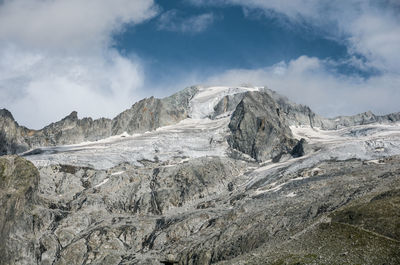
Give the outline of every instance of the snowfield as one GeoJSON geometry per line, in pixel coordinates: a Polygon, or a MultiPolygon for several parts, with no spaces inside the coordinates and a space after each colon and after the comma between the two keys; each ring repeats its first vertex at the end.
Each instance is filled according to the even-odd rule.
{"type": "MultiPolygon", "coordinates": [[[[142,161],[158,161],[165,162],[165,166],[183,162],[188,159],[206,156],[227,156],[229,148],[226,139],[229,133],[228,125],[230,119],[229,114],[214,120],[209,119],[212,114],[216,105],[224,96],[249,91],[258,91],[259,88],[241,87],[237,88],[223,87],[202,88],[190,101],[190,117],[174,125],[159,128],[155,131],[132,135],[124,134],[111,137],[98,141],[65,146],[45,147],[26,152],[25,156],[37,166],[46,166],[52,164],[69,164],[92,167],[98,169],[107,169],[125,162],[140,166],[142,161]]],[[[301,168],[310,167],[320,161],[332,159],[344,160],[352,158],[366,160],[378,160],[382,157],[400,154],[400,124],[387,125],[377,124],[371,124],[344,128],[337,130],[322,130],[318,128],[292,126],[291,131],[296,139],[305,138],[311,149],[306,156],[277,163],[263,162],[253,174],[262,176],[283,166],[291,165],[291,170],[297,170],[301,168]]],[[[248,184],[249,188],[257,179],[255,175],[248,184]]],[[[278,186],[274,186],[269,190],[276,190],[278,186]]]]}
{"type": "Polygon", "coordinates": [[[143,160],[154,161],[169,161],[172,163],[177,163],[186,158],[191,158],[207,156],[225,156],[228,145],[225,138],[228,133],[228,127],[229,119],[227,118],[216,120],[205,119],[186,119],[174,125],[162,127],[154,131],[128,136],[125,134],[119,136],[115,136],[96,142],[88,142],[75,145],[39,148],[40,154],[25,156],[37,166],[46,166],[52,164],[70,164],[82,166],[89,166],[98,169],[105,169],[110,168],[121,163],[127,162],[136,165],[143,165],[139,162],[143,160]]]}

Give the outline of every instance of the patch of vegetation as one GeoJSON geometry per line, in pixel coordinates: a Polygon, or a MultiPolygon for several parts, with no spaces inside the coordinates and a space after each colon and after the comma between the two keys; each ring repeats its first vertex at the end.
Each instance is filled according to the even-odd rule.
{"type": "Polygon", "coordinates": [[[273,265],[297,265],[310,264],[317,260],[318,256],[315,254],[308,254],[302,255],[288,254],[288,255],[270,264],[273,265]]]}
{"type": "Polygon", "coordinates": [[[11,157],[4,157],[0,158],[0,187],[3,189],[7,189],[11,187],[16,190],[18,194],[24,195],[28,190],[33,190],[38,183],[39,179],[39,173],[35,166],[30,162],[18,156],[11,157]],[[13,168],[15,169],[7,175],[5,172],[7,167],[11,167],[10,163],[14,163],[13,168]]]}
{"type": "Polygon", "coordinates": [[[334,213],[331,216],[333,222],[343,223],[359,227],[390,238],[395,240],[400,241],[400,189],[395,189],[380,194],[376,196],[369,201],[364,203],[356,204],[334,213]]]}
{"type": "Polygon", "coordinates": [[[58,171],[61,172],[65,173],[74,174],[78,171],[82,169],[85,170],[89,170],[93,168],[87,167],[82,167],[78,166],[68,165],[63,164],[58,166],[58,171]]]}

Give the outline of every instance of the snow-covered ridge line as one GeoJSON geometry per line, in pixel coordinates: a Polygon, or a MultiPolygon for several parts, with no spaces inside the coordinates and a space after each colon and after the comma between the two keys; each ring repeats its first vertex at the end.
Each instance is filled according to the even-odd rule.
{"type": "MultiPolygon", "coordinates": [[[[160,162],[164,166],[175,165],[187,159],[209,156],[216,156],[227,157],[230,151],[227,139],[231,132],[228,126],[230,122],[232,113],[232,105],[227,112],[214,111],[215,106],[226,96],[251,91],[268,91],[260,87],[222,87],[199,87],[189,102],[188,118],[181,120],[175,124],[159,127],[155,130],[131,135],[124,133],[93,142],[85,142],[78,144],[39,148],[22,153],[37,166],[45,166],[51,164],[69,164],[93,167],[99,169],[107,169],[124,162],[139,166],[144,164],[140,161],[149,161],[160,162]]],[[[354,126],[333,130],[323,130],[319,128],[307,126],[291,126],[290,128],[294,137],[298,139],[305,138],[310,145],[317,145],[319,149],[329,150],[319,157],[329,159],[335,156],[342,158],[350,158],[355,157],[364,159],[375,159],[388,154],[395,154],[400,153],[398,146],[400,139],[400,124],[393,123],[389,125],[383,124],[373,124],[354,126]]],[[[259,165],[259,170],[264,171],[293,163],[299,163],[297,159],[282,158],[284,164],[268,162],[259,165]]],[[[237,104],[236,96],[232,104],[237,104]]],[[[271,99],[270,104],[276,104],[271,99]]],[[[178,101],[171,101],[176,105],[178,101]]],[[[303,159],[313,152],[307,154],[303,159]]],[[[256,104],[263,104],[263,101],[256,104]]],[[[303,110],[299,109],[298,114],[303,110]]],[[[249,160],[253,159],[249,155],[249,160]]]]}
{"type": "Polygon", "coordinates": [[[199,87],[198,91],[194,97],[190,101],[190,117],[197,119],[201,119],[210,116],[214,112],[214,108],[222,98],[226,96],[251,91],[260,91],[260,87],[234,87],[218,86],[213,87],[199,87]]]}
{"type": "Polygon", "coordinates": [[[297,139],[305,138],[309,143],[323,142],[328,143],[336,143],[354,140],[366,140],[374,138],[379,138],[391,136],[400,136],[400,123],[384,124],[375,123],[373,124],[352,126],[339,129],[335,130],[324,130],[320,128],[316,127],[304,126],[290,126],[293,136],[297,139]]]}

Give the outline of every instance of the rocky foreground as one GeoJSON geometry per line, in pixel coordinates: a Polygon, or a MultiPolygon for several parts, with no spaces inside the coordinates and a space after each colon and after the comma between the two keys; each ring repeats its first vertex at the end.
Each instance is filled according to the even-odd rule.
{"type": "Polygon", "coordinates": [[[376,117],[371,113],[328,119],[319,116],[306,106],[298,105],[265,88],[192,87],[165,99],[144,99],[113,119],[79,119],[75,113],[38,131],[19,126],[7,110],[0,111],[0,150],[4,156],[0,157],[0,221],[1,227],[0,264],[372,264],[400,264],[400,113],[376,117]]]}

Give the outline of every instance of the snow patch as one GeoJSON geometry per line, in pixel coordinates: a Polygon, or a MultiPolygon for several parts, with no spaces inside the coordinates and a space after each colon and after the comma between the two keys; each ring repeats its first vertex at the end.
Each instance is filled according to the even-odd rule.
{"type": "Polygon", "coordinates": [[[381,165],[385,164],[387,164],[382,161],[378,159],[374,160],[370,160],[366,162],[369,163],[381,165]]]}
{"type": "Polygon", "coordinates": [[[124,171],[121,171],[113,173],[112,172],[111,176],[115,176],[120,175],[126,172],[124,171]]]}
{"type": "Polygon", "coordinates": [[[100,183],[94,186],[94,188],[97,188],[105,184],[109,181],[109,178],[104,179],[101,183],[100,183]]]}
{"type": "Polygon", "coordinates": [[[214,108],[222,98],[228,95],[232,95],[249,91],[259,91],[259,87],[237,87],[233,88],[231,87],[217,86],[215,87],[205,87],[199,88],[199,92],[191,99],[190,104],[190,117],[196,119],[200,119],[208,117],[214,112],[214,108]]]}
{"type": "Polygon", "coordinates": [[[290,193],[285,195],[285,197],[291,198],[296,196],[297,194],[294,192],[290,192],[290,193]]]}

